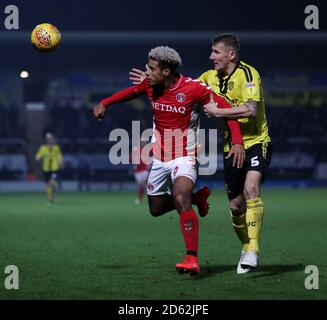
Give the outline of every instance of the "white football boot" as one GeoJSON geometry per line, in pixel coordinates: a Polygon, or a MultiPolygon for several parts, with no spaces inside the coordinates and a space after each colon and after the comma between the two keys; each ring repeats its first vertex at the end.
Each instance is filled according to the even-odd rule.
{"type": "Polygon", "coordinates": [[[254,251],[250,250],[252,251],[247,251],[244,257],[241,262],[241,268],[246,269],[248,269],[248,271],[251,271],[257,268],[258,264],[258,254],[254,251]]]}
{"type": "Polygon", "coordinates": [[[246,273],[250,271],[250,269],[241,268],[243,267],[241,265],[244,258],[247,253],[246,251],[242,250],[241,253],[240,259],[237,266],[237,274],[242,274],[246,273]]]}

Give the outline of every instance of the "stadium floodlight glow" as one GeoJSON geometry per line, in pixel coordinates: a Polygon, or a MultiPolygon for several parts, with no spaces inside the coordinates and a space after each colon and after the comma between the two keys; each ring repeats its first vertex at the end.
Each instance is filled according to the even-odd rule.
{"type": "Polygon", "coordinates": [[[27,71],[23,70],[22,72],[21,70],[20,77],[20,78],[25,79],[29,77],[29,73],[27,71]]]}

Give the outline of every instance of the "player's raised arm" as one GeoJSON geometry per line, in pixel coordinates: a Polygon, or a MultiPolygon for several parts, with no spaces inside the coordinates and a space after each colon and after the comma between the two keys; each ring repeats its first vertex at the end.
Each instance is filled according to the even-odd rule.
{"type": "Polygon", "coordinates": [[[101,100],[100,103],[93,107],[93,113],[96,118],[96,119],[101,120],[104,116],[106,109],[111,105],[121,102],[129,101],[134,99],[138,97],[142,94],[144,93],[146,85],[145,81],[144,81],[137,86],[133,86],[120,91],[108,97],[101,100]]]}
{"type": "Polygon", "coordinates": [[[132,67],[132,71],[129,72],[129,78],[132,82],[134,85],[138,85],[146,78],[145,71],[139,70],[141,69],[133,68],[132,67]]]}

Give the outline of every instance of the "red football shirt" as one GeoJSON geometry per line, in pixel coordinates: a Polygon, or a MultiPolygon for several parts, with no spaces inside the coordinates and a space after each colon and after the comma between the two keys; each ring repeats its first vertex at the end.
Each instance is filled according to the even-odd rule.
{"type": "MultiPolygon", "coordinates": [[[[197,131],[199,127],[199,108],[209,102],[211,93],[214,95],[214,99],[219,108],[229,108],[231,107],[225,99],[215,94],[210,87],[207,86],[199,80],[194,80],[188,77],[181,76],[172,87],[159,93],[156,88],[150,86],[146,79],[140,84],[121,91],[101,101],[103,105],[107,106],[111,104],[134,99],[141,95],[147,95],[152,105],[154,115],[153,120],[153,126],[154,132],[152,140],[153,144],[153,154],[155,158],[164,161],[169,161],[178,157],[196,154],[197,144],[197,131]]],[[[237,120],[228,119],[226,122],[230,130],[231,138],[233,144],[242,144],[242,137],[239,125],[237,120]]]]}

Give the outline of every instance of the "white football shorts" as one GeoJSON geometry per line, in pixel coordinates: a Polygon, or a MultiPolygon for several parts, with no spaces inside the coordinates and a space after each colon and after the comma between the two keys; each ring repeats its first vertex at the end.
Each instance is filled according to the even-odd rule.
{"type": "Polygon", "coordinates": [[[153,161],[148,180],[147,190],[147,194],[151,196],[167,194],[171,194],[172,189],[174,182],[177,177],[183,176],[188,178],[192,180],[195,185],[196,181],[198,172],[198,162],[194,156],[187,156],[183,157],[180,157],[167,162],[163,162],[153,158],[153,161]]]}

